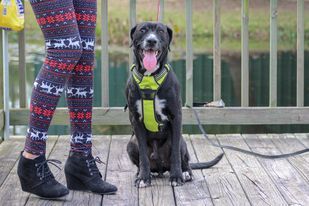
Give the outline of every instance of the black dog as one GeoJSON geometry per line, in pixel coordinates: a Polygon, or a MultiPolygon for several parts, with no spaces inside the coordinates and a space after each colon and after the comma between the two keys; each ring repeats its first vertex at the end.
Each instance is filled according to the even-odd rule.
{"type": "Polygon", "coordinates": [[[138,168],[135,186],[140,187],[150,186],[151,182],[151,173],[159,173],[161,176],[165,171],[170,171],[170,181],[173,186],[181,185],[186,181],[192,180],[192,173],[191,169],[202,169],[210,167],[218,163],[222,159],[222,154],[209,162],[189,164],[189,156],[186,144],[182,136],[182,105],[180,95],[180,85],[174,73],[166,63],[169,49],[173,34],[172,30],[168,27],[160,23],[148,22],[136,25],[131,31],[131,36],[135,59],[134,64],[131,69],[131,74],[128,80],[126,88],[126,93],[127,105],[129,109],[129,117],[134,133],[130,141],[127,146],[127,151],[131,160],[138,168]]]}

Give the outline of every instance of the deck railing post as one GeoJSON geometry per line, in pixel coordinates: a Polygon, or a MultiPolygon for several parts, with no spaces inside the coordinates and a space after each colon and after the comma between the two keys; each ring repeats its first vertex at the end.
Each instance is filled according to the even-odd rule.
{"type": "Polygon", "coordinates": [[[159,22],[163,22],[164,18],[164,0],[160,0],[159,9],[159,16],[158,20],[159,22]]]}
{"type": "Polygon", "coordinates": [[[190,0],[186,0],[185,9],[186,7],[186,105],[191,106],[193,105],[193,52],[192,43],[193,45],[192,36],[192,1],[190,0]]]}
{"type": "Polygon", "coordinates": [[[249,105],[249,34],[248,30],[249,14],[249,0],[242,0],[242,8],[241,19],[242,25],[241,30],[241,46],[242,44],[241,53],[241,106],[244,107],[248,107],[249,105]]]}
{"type": "Polygon", "coordinates": [[[304,0],[298,0],[297,3],[297,106],[299,107],[303,107],[304,105],[304,0]]]}
{"type": "MultiPolygon", "coordinates": [[[[129,23],[130,27],[129,32],[129,38],[130,36],[130,31],[132,27],[136,25],[136,0],[130,0],[130,4],[129,19],[130,22],[129,23]]],[[[131,48],[129,51],[129,64],[130,66],[133,64],[134,54],[133,56],[133,51],[131,48]]],[[[131,42],[131,39],[130,40],[131,42]]]]}
{"type": "Polygon", "coordinates": [[[213,100],[216,101],[220,99],[221,99],[221,50],[220,46],[221,36],[221,30],[220,9],[221,5],[220,0],[213,0],[213,12],[214,18],[213,16],[214,21],[213,28],[213,75],[213,100]]]}
{"type": "Polygon", "coordinates": [[[5,140],[9,138],[10,134],[9,129],[10,123],[9,104],[9,64],[8,45],[8,31],[2,30],[2,48],[3,70],[3,94],[4,104],[3,102],[4,108],[4,138],[5,140]]]}
{"type": "MultiPolygon", "coordinates": [[[[3,109],[3,84],[0,84],[0,113],[1,111],[0,118],[0,133],[1,139],[4,139],[4,129],[3,124],[4,120],[3,109]]],[[[2,80],[3,78],[3,50],[1,48],[3,48],[3,44],[2,46],[3,40],[2,31],[0,31],[0,79],[2,80]]]]}
{"type": "MultiPolygon", "coordinates": [[[[3,62],[4,64],[3,59],[3,33],[1,29],[0,32],[0,77],[2,82],[3,76],[3,62]]],[[[3,84],[0,84],[0,109],[3,109],[3,84]]]]}
{"type": "Polygon", "coordinates": [[[278,106],[277,105],[277,14],[278,16],[277,7],[277,0],[271,0],[270,3],[270,61],[269,68],[270,72],[269,83],[269,106],[274,107],[278,106]]]}
{"type": "Polygon", "coordinates": [[[108,34],[108,0],[102,0],[101,8],[102,16],[102,25],[101,39],[102,43],[101,60],[101,76],[102,101],[102,106],[105,107],[109,107],[109,62],[108,43],[109,39],[108,34]]]}
{"type": "Polygon", "coordinates": [[[25,108],[26,106],[26,77],[25,72],[26,68],[25,51],[25,31],[23,30],[21,31],[20,31],[18,35],[19,57],[19,92],[20,108],[25,108]]]}

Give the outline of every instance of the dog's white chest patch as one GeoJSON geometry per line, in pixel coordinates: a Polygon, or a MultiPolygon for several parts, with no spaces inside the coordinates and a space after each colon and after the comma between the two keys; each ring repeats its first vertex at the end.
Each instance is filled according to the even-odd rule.
{"type": "MultiPolygon", "coordinates": [[[[155,111],[157,115],[159,115],[162,121],[168,120],[167,116],[164,114],[163,113],[163,109],[164,109],[166,105],[166,101],[165,99],[161,99],[157,96],[155,96],[155,111]]],[[[141,100],[137,100],[136,103],[136,108],[138,113],[140,117],[140,120],[142,120],[143,113],[142,108],[142,102],[141,100]]]]}
{"type": "Polygon", "coordinates": [[[155,109],[156,113],[160,116],[162,121],[167,120],[168,120],[167,116],[162,113],[164,112],[162,112],[165,107],[166,103],[166,100],[164,99],[159,99],[159,97],[157,96],[155,96],[155,109]]]}
{"type": "Polygon", "coordinates": [[[142,104],[141,100],[137,100],[136,103],[136,105],[137,111],[140,117],[139,116],[140,121],[142,118],[142,114],[143,116],[142,111],[142,104]]]}

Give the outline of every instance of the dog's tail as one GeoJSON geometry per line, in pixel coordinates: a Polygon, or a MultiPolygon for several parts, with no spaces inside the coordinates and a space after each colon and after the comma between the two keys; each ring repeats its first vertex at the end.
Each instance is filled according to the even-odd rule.
{"type": "Polygon", "coordinates": [[[190,163],[191,169],[204,169],[209,168],[217,164],[222,158],[224,154],[225,153],[222,153],[219,155],[214,159],[208,162],[192,163],[190,163]]]}

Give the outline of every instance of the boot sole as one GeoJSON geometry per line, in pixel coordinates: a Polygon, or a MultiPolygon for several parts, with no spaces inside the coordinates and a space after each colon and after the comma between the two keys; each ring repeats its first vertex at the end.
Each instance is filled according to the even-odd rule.
{"type": "Polygon", "coordinates": [[[22,191],[26,192],[30,194],[32,194],[36,196],[41,199],[52,200],[59,200],[64,199],[62,198],[66,196],[70,193],[69,192],[60,196],[56,197],[47,197],[41,196],[37,194],[33,193],[27,189],[23,188],[22,187],[22,191]]]}
{"type": "Polygon", "coordinates": [[[22,191],[27,192],[27,193],[32,194],[42,199],[51,200],[55,200],[59,199],[58,200],[69,194],[69,190],[68,193],[62,195],[57,197],[47,197],[41,196],[32,192],[31,193],[31,189],[23,185],[28,184],[27,180],[25,180],[25,178],[19,176],[20,181],[21,185],[22,191]]]}
{"type": "MultiPolygon", "coordinates": [[[[34,194],[36,196],[41,199],[46,200],[67,200],[63,197],[66,197],[69,193],[63,195],[62,196],[56,197],[44,197],[34,194]]],[[[32,194],[34,193],[29,193],[32,194]]]]}
{"type": "Polygon", "coordinates": [[[32,194],[36,196],[41,199],[52,200],[60,200],[65,198],[62,198],[66,196],[70,193],[69,192],[60,196],[56,197],[47,197],[41,196],[37,194],[33,193],[27,189],[23,188],[22,187],[22,191],[26,192],[30,194],[32,194]]]}
{"type": "Polygon", "coordinates": [[[71,190],[82,191],[92,193],[104,195],[109,195],[117,193],[115,192],[117,191],[101,193],[93,192],[86,187],[79,179],[70,174],[66,173],[65,174],[67,184],[67,188],[71,190]]]}

